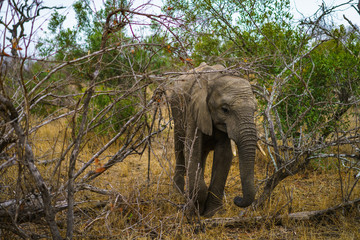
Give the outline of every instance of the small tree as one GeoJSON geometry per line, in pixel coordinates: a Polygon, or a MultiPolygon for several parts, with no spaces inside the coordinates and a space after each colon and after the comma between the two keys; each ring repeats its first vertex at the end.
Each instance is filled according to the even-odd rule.
{"type": "MultiPolygon", "coordinates": [[[[220,2],[216,1],[168,1],[165,9],[174,15],[183,14],[188,24],[186,28],[179,28],[183,36],[190,35],[188,41],[193,58],[199,61],[205,60],[227,65],[232,72],[248,78],[252,83],[259,102],[259,138],[266,148],[271,161],[272,169],[264,179],[256,205],[264,204],[274,189],[282,180],[303,170],[319,158],[337,157],[338,166],[350,167],[350,172],[358,173],[358,141],[354,139],[358,134],[359,115],[349,116],[349,110],[358,108],[359,94],[358,82],[359,70],[359,32],[356,26],[350,22],[351,29],[328,27],[324,25],[324,19],[340,7],[352,3],[348,2],[328,8],[323,4],[312,18],[306,19],[298,26],[294,26],[289,10],[290,5],[289,1],[249,1],[245,2],[233,1],[220,2]],[[351,149],[342,153],[340,149],[351,149]],[[348,148],[342,148],[345,144],[348,148]]],[[[348,191],[342,199],[348,201],[353,191],[348,191]]],[[[353,189],[359,180],[353,180],[349,189],[353,189]]]]}
{"type": "MultiPolygon", "coordinates": [[[[1,68],[0,113],[2,126],[0,143],[1,151],[0,173],[1,177],[0,192],[0,228],[6,233],[10,232],[25,239],[43,237],[57,239],[74,239],[74,231],[77,227],[74,214],[76,207],[80,202],[80,191],[90,191],[108,195],[115,195],[111,191],[93,186],[94,180],[130,155],[143,153],[151,138],[165,129],[169,123],[169,119],[165,120],[160,113],[159,102],[163,95],[161,84],[150,79],[147,74],[151,67],[151,61],[164,47],[162,42],[139,41],[133,36],[124,33],[136,25],[130,20],[134,16],[143,16],[166,26],[177,20],[145,13],[142,8],[132,9],[131,5],[124,3],[115,6],[108,1],[104,8],[96,12],[90,6],[90,1],[75,3],[78,22],[77,30],[62,29],[61,25],[64,19],[55,11],[50,22],[50,30],[57,36],[49,42],[42,41],[40,45],[44,59],[29,59],[26,47],[24,56],[14,54],[13,58],[22,63],[17,68],[20,81],[9,90],[8,83],[16,79],[11,73],[17,71],[6,64],[9,56],[1,54],[1,68]],[[48,139],[52,143],[41,151],[37,137],[46,126],[62,123],[66,126],[58,129],[54,139],[48,139]],[[93,147],[91,156],[83,158],[90,138],[100,138],[106,134],[106,141],[93,147]],[[56,221],[57,213],[66,210],[65,227],[60,228],[56,221]],[[44,230],[40,231],[35,222],[46,221],[44,230]],[[121,145],[112,155],[106,155],[115,144],[121,145]],[[86,43],[79,37],[86,32],[86,43]],[[46,47],[52,45],[53,51],[46,47]],[[152,90],[146,91],[151,84],[152,90]]],[[[41,9],[45,9],[40,2],[29,3],[26,1],[21,9],[11,1],[7,14],[10,19],[22,19],[23,11],[29,14],[36,7],[36,12],[31,17],[32,25],[36,21],[41,9]]],[[[35,36],[34,28],[30,28],[27,41],[35,36]]],[[[2,32],[3,43],[7,37],[7,32],[2,32]]],[[[2,19],[2,23],[9,24],[9,19],[2,19]]]]}

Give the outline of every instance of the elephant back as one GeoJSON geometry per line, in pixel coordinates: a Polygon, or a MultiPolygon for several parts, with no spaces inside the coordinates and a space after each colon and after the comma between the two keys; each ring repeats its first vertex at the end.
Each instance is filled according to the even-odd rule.
{"type": "Polygon", "coordinates": [[[202,72],[213,71],[217,71],[224,70],[225,68],[225,67],[219,64],[218,64],[211,66],[204,62],[202,62],[198,67],[193,70],[187,71],[189,72],[193,72],[195,70],[197,72],[202,72]]]}
{"type": "Polygon", "coordinates": [[[219,64],[212,66],[208,65],[207,63],[203,62],[198,67],[194,68],[179,76],[175,79],[173,83],[171,89],[172,87],[171,102],[173,102],[175,98],[177,102],[182,102],[187,101],[186,99],[190,97],[190,95],[195,86],[193,85],[203,82],[211,82],[211,80],[218,78],[222,73],[218,71],[225,70],[225,67],[219,64]]]}
{"type": "Polygon", "coordinates": [[[190,88],[192,88],[194,82],[199,80],[199,78],[203,78],[207,80],[208,81],[217,77],[222,74],[218,71],[225,70],[225,67],[219,64],[212,66],[208,65],[207,63],[203,62],[196,68],[190,70],[177,78],[174,84],[174,90],[188,92],[190,88]],[[213,73],[211,72],[214,71],[213,73]]]}

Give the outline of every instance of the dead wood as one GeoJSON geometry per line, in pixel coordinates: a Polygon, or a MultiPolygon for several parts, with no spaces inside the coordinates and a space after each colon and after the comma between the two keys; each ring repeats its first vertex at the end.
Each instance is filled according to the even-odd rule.
{"type": "Polygon", "coordinates": [[[289,221],[317,221],[328,218],[336,213],[341,211],[348,212],[360,205],[360,197],[358,199],[344,203],[338,205],[324,210],[309,211],[299,212],[287,214],[276,216],[266,216],[246,217],[224,218],[220,218],[206,219],[202,221],[202,225],[206,227],[211,228],[221,226],[232,228],[248,227],[254,225],[258,225],[263,224],[269,222],[281,225],[289,221]]]}
{"type": "MultiPolygon", "coordinates": [[[[18,202],[15,200],[11,200],[4,202],[0,203],[0,224],[7,223],[14,221],[18,223],[33,222],[38,222],[42,218],[46,216],[42,200],[41,200],[40,196],[31,196],[31,198],[21,200],[18,202]]],[[[67,203],[63,201],[57,202],[54,206],[54,212],[56,213],[67,209],[67,203]]]]}
{"type": "MultiPolygon", "coordinates": [[[[18,202],[15,200],[11,200],[4,202],[0,203],[0,228],[2,228],[4,224],[8,224],[14,222],[14,221],[19,224],[24,223],[30,222],[35,223],[43,223],[41,219],[45,217],[44,207],[42,202],[38,201],[40,198],[38,200],[34,200],[34,196],[33,199],[23,199],[18,202]]],[[[85,207],[77,207],[77,210],[73,213],[86,213],[91,211],[88,209],[98,209],[103,208],[110,203],[107,201],[100,201],[95,203],[91,208],[87,206],[85,207]]],[[[54,205],[54,211],[57,213],[68,209],[68,205],[66,201],[57,201],[54,205]]],[[[81,202],[75,202],[74,206],[80,205],[84,203],[88,203],[86,200],[81,202]]]]}

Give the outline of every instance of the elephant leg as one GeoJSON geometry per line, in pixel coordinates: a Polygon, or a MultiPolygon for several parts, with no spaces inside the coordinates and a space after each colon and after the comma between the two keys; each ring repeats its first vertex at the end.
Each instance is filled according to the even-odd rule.
{"type": "Polygon", "coordinates": [[[232,161],[232,155],[231,144],[229,139],[225,134],[220,133],[221,137],[219,141],[219,138],[216,145],[215,145],[211,180],[208,195],[206,202],[205,209],[203,213],[204,216],[209,217],[213,216],[218,210],[222,208],[223,205],[222,200],[223,198],[225,185],[232,161]]]}
{"type": "Polygon", "coordinates": [[[179,192],[184,193],[184,189],[185,181],[184,179],[186,171],[185,165],[184,148],[184,143],[180,136],[175,131],[175,154],[176,162],[174,178],[174,183],[175,187],[179,192]]]}
{"type": "Polygon", "coordinates": [[[174,143],[175,157],[176,161],[174,177],[173,178],[174,182],[174,186],[179,192],[184,193],[185,177],[186,170],[185,165],[184,148],[185,142],[184,144],[185,139],[184,120],[183,121],[184,114],[184,110],[181,106],[181,99],[177,96],[172,96],[171,101],[171,107],[172,113],[174,120],[174,143]]]}
{"type": "Polygon", "coordinates": [[[187,150],[190,150],[186,153],[191,154],[186,158],[189,159],[187,168],[188,186],[189,194],[189,198],[195,205],[195,206],[201,214],[204,210],[206,201],[208,193],[208,188],[205,182],[204,177],[204,172],[205,168],[206,158],[209,152],[207,149],[204,149],[203,142],[203,134],[199,133],[197,137],[192,141],[188,141],[187,147],[192,146],[187,150]]]}

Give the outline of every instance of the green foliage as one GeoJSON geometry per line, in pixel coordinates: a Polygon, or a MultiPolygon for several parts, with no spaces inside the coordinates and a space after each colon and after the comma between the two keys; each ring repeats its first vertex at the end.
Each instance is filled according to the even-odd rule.
{"type": "MultiPolygon", "coordinates": [[[[174,30],[177,32],[182,32],[178,35],[183,36],[188,47],[194,47],[199,41],[204,41],[204,32],[206,37],[220,40],[224,43],[229,41],[240,50],[242,55],[247,55],[252,54],[251,47],[255,44],[251,41],[260,37],[258,33],[258,28],[263,28],[264,25],[270,24],[278,25],[285,30],[290,28],[289,22],[292,16],[289,14],[290,2],[286,0],[247,1],[224,1],[208,0],[204,1],[194,0],[189,1],[185,0],[179,1],[167,0],[164,9],[167,13],[175,16],[178,15],[184,16],[185,31],[180,28],[174,30]]],[[[208,52],[211,54],[214,52],[208,52]]]]}
{"type": "Polygon", "coordinates": [[[197,43],[195,44],[194,48],[194,52],[191,57],[195,60],[195,65],[199,65],[202,62],[211,62],[211,58],[219,56],[221,53],[221,40],[215,37],[209,36],[209,34],[205,34],[201,36],[200,36],[197,43]]]}
{"type": "MultiPolygon", "coordinates": [[[[96,94],[92,99],[90,103],[90,109],[88,117],[89,120],[97,118],[101,124],[92,130],[98,134],[102,134],[106,135],[112,132],[118,132],[122,127],[130,118],[136,114],[139,101],[137,98],[131,97],[127,97],[115,96],[106,94],[106,92],[112,90],[104,85],[99,85],[101,86],[96,87],[96,94]]],[[[77,122],[79,125],[82,120],[81,114],[80,113],[77,118],[77,122]]],[[[84,87],[83,92],[86,90],[84,87]]]]}
{"type": "Polygon", "coordinates": [[[61,27],[66,18],[66,16],[60,15],[57,10],[52,14],[48,27],[52,34],[56,33],[57,29],[61,27]]]}
{"type": "Polygon", "coordinates": [[[292,19],[292,15],[290,13],[290,0],[264,0],[260,1],[252,0],[250,1],[234,1],[234,8],[232,11],[238,12],[236,20],[236,24],[243,29],[250,31],[254,30],[258,27],[271,23],[275,23],[279,24],[281,28],[289,28],[290,26],[288,21],[292,19]]]}
{"type": "MultiPolygon", "coordinates": [[[[116,96],[105,94],[112,89],[122,89],[124,92],[139,79],[133,75],[144,75],[148,72],[157,73],[165,66],[170,66],[171,62],[168,60],[173,53],[166,48],[155,50],[151,47],[145,47],[135,44],[140,41],[143,43],[149,43],[149,46],[154,43],[165,43],[167,38],[161,34],[157,34],[139,39],[134,39],[125,28],[118,31],[114,31],[107,35],[106,47],[132,45],[132,46],[109,52],[101,56],[101,70],[97,78],[96,95],[92,97],[89,115],[89,119],[98,118],[102,118],[104,123],[97,127],[95,131],[99,132],[118,131],[129,118],[136,113],[139,100],[132,96],[128,96],[121,100],[117,100],[120,96],[116,96]],[[112,105],[112,106],[104,116],[103,111],[112,105]]],[[[73,5],[76,16],[76,25],[71,28],[63,28],[64,17],[55,12],[52,16],[50,24],[50,28],[51,35],[46,38],[41,40],[37,46],[42,56],[52,56],[59,61],[67,61],[75,59],[100,50],[102,40],[104,31],[104,24],[110,12],[118,8],[128,9],[128,3],[126,0],[118,1],[113,1],[107,0],[102,8],[96,12],[91,8],[92,4],[89,0],[84,1],[76,1],[73,5]]],[[[67,67],[66,71],[71,77],[73,84],[82,87],[86,85],[94,71],[94,66],[98,64],[99,57],[94,57],[67,67]]],[[[111,26],[124,20],[123,12],[112,15],[110,22],[111,26]]],[[[41,109],[35,109],[40,113],[49,113],[48,106],[41,106],[41,109]]],[[[126,22],[132,19],[132,15],[128,14],[125,20],[126,22]]],[[[78,124],[81,120],[81,114],[78,114],[78,124]]],[[[80,96],[76,96],[75,101],[79,100],[80,96]]]]}
{"type": "MultiPolygon", "coordinates": [[[[112,109],[104,118],[105,123],[95,129],[99,133],[107,134],[110,132],[118,132],[121,128],[126,122],[130,118],[135,114],[137,110],[136,107],[138,100],[134,98],[125,98],[115,103],[112,109]]],[[[102,95],[95,97],[92,103],[92,117],[96,116],[101,111],[106,107],[110,105],[114,100],[114,98],[106,95],[102,95]]]]}
{"type": "Polygon", "coordinates": [[[37,46],[42,56],[47,57],[45,56],[55,55],[56,60],[71,60],[83,56],[88,53],[89,50],[99,50],[99,48],[93,47],[94,41],[88,41],[92,36],[92,35],[100,33],[101,37],[102,26],[99,21],[98,15],[94,15],[93,11],[90,7],[90,0],[84,1],[76,1],[73,5],[77,22],[78,23],[71,28],[63,28],[62,25],[65,19],[65,16],[60,16],[58,12],[53,12],[49,26],[52,36],[47,35],[46,39],[41,39],[39,44],[37,46]]]}
{"type": "Polygon", "coordinates": [[[90,28],[91,26],[92,19],[91,18],[91,9],[89,8],[90,4],[90,1],[88,0],[81,0],[83,1],[78,1],[73,4],[73,7],[76,14],[77,26],[79,30],[86,30],[90,28]]]}
{"type": "MultiPolygon", "coordinates": [[[[226,59],[228,64],[236,64],[241,59],[257,63],[251,67],[254,72],[267,72],[264,76],[257,79],[259,84],[271,90],[275,76],[284,71],[286,64],[290,63],[301,54],[307,51],[313,41],[302,29],[291,25],[292,17],[289,13],[290,4],[288,0],[242,1],[225,1],[208,0],[204,1],[190,0],[176,1],[168,0],[164,8],[167,13],[174,15],[184,15],[186,28],[177,30],[183,36],[196,66],[203,61],[211,63],[226,59]]],[[[348,31],[342,26],[332,32],[333,40],[325,42],[307,57],[302,59],[294,68],[295,74],[289,69],[281,77],[290,79],[281,88],[279,100],[283,99],[277,107],[285,131],[290,129],[294,132],[305,131],[310,131],[316,126],[322,126],[321,134],[325,137],[341,122],[344,127],[346,122],[342,117],[349,107],[350,98],[359,93],[358,83],[360,74],[359,69],[359,35],[348,31]],[[303,121],[298,122],[298,117],[304,115],[303,121]]],[[[267,103],[260,100],[260,105],[267,103]]]]}
{"type": "MultiPolygon", "coordinates": [[[[306,131],[310,131],[317,126],[324,125],[321,134],[325,137],[333,131],[335,127],[341,126],[346,127],[348,122],[343,116],[351,106],[349,104],[351,97],[360,95],[360,89],[359,84],[360,78],[360,59],[353,53],[359,53],[360,49],[359,41],[351,33],[346,42],[341,42],[334,39],[323,43],[310,54],[308,58],[304,58],[299,65],[300,70],[298,73],[299,78],[294,76],[287,86],[283,90],[283,97],[287,97],[287,101],[279,105],[279,112],[285,126],[289,127],[289,123],[295,122],[297,118],[305,112],[312,105],[311,109],[304,118],[304,122],[298,122],[297,131],[301,125],[306,125],[306,131]]],[[[346,33],[343,27],[334,30],[335,35],[341,33],[343,38],[346,33]]]]}
{"type": "MultiPolygon", "coordinates": [[[[266,72],[263,76],[257,78],[257,82],[268,90],[272,87],[275,76],[284,70],[287,64],[309,49],[311,43],[317,44],[302,29],[291,25],[290,4],[289,0],[240,1],[196,0],[167,0],[162,11],[169,16],[182,16],[184,25],[170,29],[179,39],[161,30],[160,25],[155,20],[151,26],[154,36],[142,38],[143,43],[161,43],[166,47],[156,53],[151,49],[134,46],[128,49],[122,50],[122,55],[111,51],[101,58],[106,67],[100,72],[99,81],[110,80],[104,82],[103,87],[116,87],[120,85],[126,89],[135,79],[127,73],[134,71],[141,73],[155,70],[157,74],[162,69],[184,64],[184,56],[189,57],[195,67],[204,61],[210,64],[220,62],[230,65],[245,61],[255,63],[250,68],[255,72],[266,72]]],[[[351,97],[359,91],[357,84],[359,73],[359,36],[341,26],[332,31],[333,39],[322,44],[308,56],[297,63],[293,70],[295,74],[289,69],[281,77],[290,79],[281,88],[279,99],[287,99],[276,106],[285,132],[291,128],[293,132],[299,132],[302,125],[309,131],[320,123],[328,123],[323,129],[324,136],[338,124],[340,118],[347,109],[346,105],[351,97]],[[295,127],[293,125],[302,114],[307,114],[295,127]]],[[[77,26],[72,29],[61,29],[64,18],[56,12],[52,16],[49,29],[55,36],[52,40],[43,42],[40,48],[49,53],[53,45],[57,46],[55,57],[59,60],[70,60],[99,50],[103,32],[102,26],[108,13],[118,7],[127,8],[127,1],[112,2],[107,0],[104,7],[95,13],[91,8],[89,0],[75,2],[73,6],[76,14],[77,26]]],[[[96,59],[92,59],[78,67],[73,67],[72,72],[78,82],[84,81],[85,76],[92,72],[96,59]]],[[[107,44],[111,45],[133,43],[134,39],[128,35],[126,31],[120,31],[110,35],[107,44]]],[[[111,100],[106,95],[95,98],[95,109],[100,109],[111,100]]],[[[113,20],[120,21],[122,16],[115,15],[113,20]]],[[[260,106],[266,102],[259,100],[260,106]]]]}
{"type": "MultiPolygon", "coordinates": [[[[351,97],[360,95],[359,88],[360,64],[359,59],[360,43],[358,33],[347,30],[343,25],[329,33],[333,40],[322,43],[317,49],[297,63],[292,69],[285,70],[287,65],[309,50],[312,44],[318,44],[300,27],[294,27],[291,23],[292,17],[289,12],[291,3],[287,0],[242,1],[192,0],[167,0],[163,11],[174,16],[183,16],[185,28],[174,29],[182,38],[196,66],[203,61],[213,64],[220,61],[231,65],[246,61],[253,63],[251,67],[252,71],[266,74],[256,77],[257,83],[270,91],[273,86],[275,76],[282,72],[281,78],[288,78],[286,84],[282,85],[277,100],[281,101],[276,105],[284,132],[291,130],[291,134],[303,132],[309,132],[316,127],[321,129],[319,133],[324,137],[328,136],[336,127],[346,127],[348,123],[344,118],[344,113],[348,110],[351,97]]],[[[266,99],[259,99],[260,109],[267,104],[266,99]]]]}
{"type": "MultiPolygon", "coordinates": [[[[95,12],[91,8],[91,3],[88,1],[76,1],[73,5],[76,15],[77,24],[73,28],[62,29],[61,25],[64,20],[56,11],[52,16],[51,26],[52,38],[43,39],[37,46],[42,56],[48,56],[55,55],[55,59],[61,61],[66,61],[75,59],[96,51],[100,50],[105,20],[110,12],[117,8],[127,8],[128,4],[126,0],[114,2],[109,0],[105,2],[104,7],[95,12]]],[[[168,62],[158,57],[159,53],[155,53],[150,49],[144,49],[135,47],[122,49],[121,55],[116,51],[108,52],[102,56],[102,62],[105,67],[102,70],[99,77],[99,81],[103,81],[110,77],[116,80],[107,81],[108,85],[116,86],[120,84],[127,86],[134,80],[133,77],[120,77],[123,75],[130,75],[127,73],[134,71],[139,72],[143,72],[151,66],[157,66],[168,62]],[[148,61],[158,62],[152,65],[148,61]]],[[[77,79],[78,82],[82,82],[84,77],[92,73],[94,64],[98,61],[95,57],[77,66],[71,66],[73,74],[77,79]]],[[[120,31],[114,32],[108,35],[107,46],[126,45],[124,44],[134,43],[133,38],[128,36],[125,30],[121,29],[120,31]]],[[[116,14],[112,16],[111,23],[121,21],[121,14],[116,14]]],[[[147,41],[146,37],[144,42],[150,42],[155,40],[149,37],[147,41]]],[[[158,38],[159,42],[162,39],[158,38]]]]}

